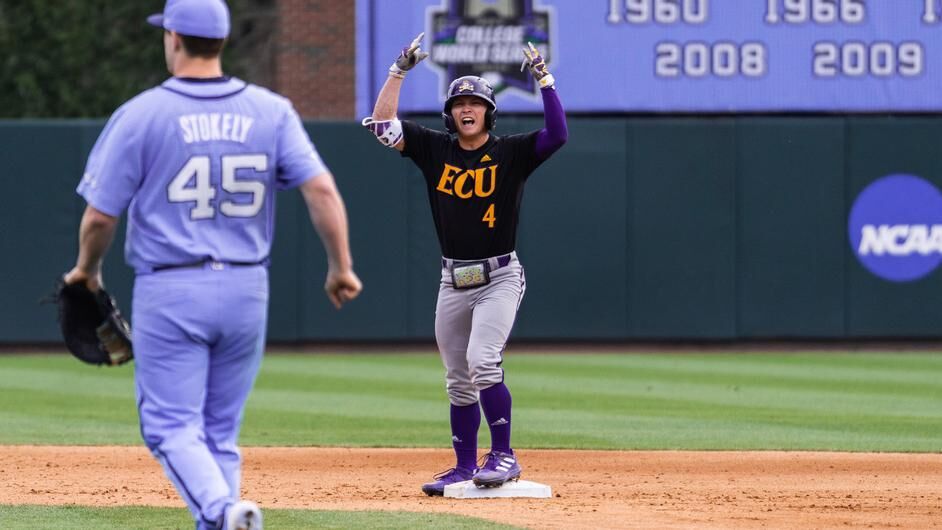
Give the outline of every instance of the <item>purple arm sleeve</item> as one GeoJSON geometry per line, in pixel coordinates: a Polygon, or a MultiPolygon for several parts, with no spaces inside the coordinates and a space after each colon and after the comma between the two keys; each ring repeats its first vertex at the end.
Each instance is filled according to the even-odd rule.
{"type": "Polygon", "coordinates": [[[544,107],[545,128],[538,131],[535,146],[536,157],[541,162],[546,160],[562,146],[568,140],[568,132],[565,114],[555,88],[543,88],[541,90],[544,107]]]}

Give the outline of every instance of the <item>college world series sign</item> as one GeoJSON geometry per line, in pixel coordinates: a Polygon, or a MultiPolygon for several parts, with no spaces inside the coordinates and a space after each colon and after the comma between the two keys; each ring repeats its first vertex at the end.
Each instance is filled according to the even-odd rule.
{"type": "Polygon", "coordinates": [[[492,86],[497,97],[506,90],[515,89],[525,96],[538,97],[538,89],[530,72],[520,68],[522,60],[521,50],[531,41],[540,50],[548,66],[552,67],[551,9],[535,5],[533,0],[446,0],[439,6],[429,8],[425,32],[429,37],[426,47],[430,53],[429,62],[439,70],[441,93],[445,92],[449,83],[455,78],[467,75],[477,75],[486,79],[492,86]]]}
{"type": "Polygon", "coordinates": [[[541,106],[529,77],[519,70],[524,43],[532,40],[546,56],[567,112],[942,112],[942,0],[357,0],[358,111],[365,115],[386,77],[386,70],[400,49],[421,32],[427,33],[422,46],[432,55],[407,76],[399,108],[405,112],[440,113],[446,83],[458,75],[475,74],[489,79],[498,90],[497,102],[502,111],[540,112],[541,106]]]}

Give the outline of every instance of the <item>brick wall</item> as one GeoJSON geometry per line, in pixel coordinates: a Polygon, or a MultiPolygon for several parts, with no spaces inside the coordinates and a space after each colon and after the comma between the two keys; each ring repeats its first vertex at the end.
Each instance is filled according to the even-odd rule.
{"type": "Polygon", "coordinates": [[[301,117],[307,119],[353,119],[355,111],[355,0],[277,0],[278,26],[274,55],[275,67],[273,89],[292,100],[301,117]]]}

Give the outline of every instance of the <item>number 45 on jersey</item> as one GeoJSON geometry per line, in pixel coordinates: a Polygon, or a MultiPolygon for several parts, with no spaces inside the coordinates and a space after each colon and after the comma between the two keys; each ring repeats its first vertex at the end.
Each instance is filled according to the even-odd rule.
{"type": "MultiPolygon", "coordinates": [[[[240,154],[238,155],[224,155],[220,158],[222,174],[220,186],[222,190],[232,195],[241,195],[248,196],[250,200],[235,201],[230,199],[219,202],[219,210],[224,216],[239,218],[255,217],[262,208],[266,192],[264,179],[268,170],[268,159],[266,154],[240,154]],[[257,179],[239,178],[239,170],[250,170],[260,175],[257,179]]],[[[213,201],[217,195],[217,189],[211,185],[211,157],[204,155],[198,155],[190,158],[168,185],[168,200],[172,203],[195,203],[190,212],[190,220],[212,219],[216,216],[213,201]]]]}

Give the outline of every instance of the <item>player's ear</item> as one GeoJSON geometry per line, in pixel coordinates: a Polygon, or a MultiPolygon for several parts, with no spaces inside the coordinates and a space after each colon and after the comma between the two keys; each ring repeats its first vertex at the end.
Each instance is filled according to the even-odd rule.
{"type": "Polygon", "coordinates": [[[183,46],[182,39],[178,33],[174,31],[170,31],[170,36],[172,40],[172,48],[175,53],[181,51],[183,46]]]}

